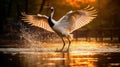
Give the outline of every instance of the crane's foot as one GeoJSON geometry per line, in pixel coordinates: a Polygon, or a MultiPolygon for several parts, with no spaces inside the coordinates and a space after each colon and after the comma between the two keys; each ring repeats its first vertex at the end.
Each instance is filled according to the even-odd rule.
{"type": "Polygon", "coordinates": [[[63,48],[58,51],[63,52],[63,48]]]}
{"type": "Polygon", "coordinates": [[[55,52],[63,52],[63,49],[59,49],[61,50],[55,50],[55,52]]]}

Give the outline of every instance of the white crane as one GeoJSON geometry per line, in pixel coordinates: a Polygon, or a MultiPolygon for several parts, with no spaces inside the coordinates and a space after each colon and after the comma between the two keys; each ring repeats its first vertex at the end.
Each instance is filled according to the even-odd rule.
{"type": "Polygon", "coordinates": [[[24,22],[28,22],[33,25],[36,26],[40,27],[41,28],[45,29],[51,32],[55,32],[59,35],[63,42],[63,45],[61,51],[63,51],[65,45],[65,41],[64,41],[63,37],[66,37],[69,42],[69,44],[67,49],[68,51],[71,43],[71,42],[69,38],[70,37],[70,33],[71,33],[76,30],[84,26],[89,23],[97,16],[97,11],[94,9],[95,8],[88,5],[86,8],[79,10],[74,11],[70,11],[60,19],[57,21],[56,22],[53,18],[52,20],[54,13],[54,8],[52,7],[50,7],[51,12],[52,11],[50,16],[48,17],[49,16],[39,14],[35,15],[28,15],[23,12],[22,11],[23,18],[22,16],[22,20],[24,20],[24,22]]]}

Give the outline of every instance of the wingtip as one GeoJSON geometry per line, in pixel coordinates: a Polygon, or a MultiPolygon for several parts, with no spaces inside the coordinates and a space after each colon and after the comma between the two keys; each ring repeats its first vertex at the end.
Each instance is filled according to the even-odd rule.
{"type": "Polygon", "coordinates": [[[90,5],[86,5],[88,6],[83,9],[87,9],[91,7],[90,5]]]}
{"type": "Polygon", "coordinates": [[[43,16],[41,14],[37,14],[37,16],[43,16]]]}
{"type": "Polygon", "coordinates": [[[89,11],[94,10],[96,9],[92,6],[88,5],[88,6],[84,8],[84,10],[88,10],[89,11]]]}

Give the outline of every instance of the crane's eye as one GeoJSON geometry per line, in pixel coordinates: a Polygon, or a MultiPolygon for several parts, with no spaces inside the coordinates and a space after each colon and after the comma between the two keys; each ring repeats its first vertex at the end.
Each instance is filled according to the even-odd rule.
{"type": "Polygon", "coordinates": [[[50,10],[53,11],[53,9],[50,10]]]}

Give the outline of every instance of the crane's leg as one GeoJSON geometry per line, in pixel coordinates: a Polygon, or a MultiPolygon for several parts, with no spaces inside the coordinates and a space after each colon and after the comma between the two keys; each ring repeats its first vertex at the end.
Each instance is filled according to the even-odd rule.
{"type": "Polygon", "coordinates": [[[63,51],[65,44],[65,42],[62,36],[61,38],[63,42],[63,46],[61,50],[62,51],[63,51]]]}
{"type": "Polygon", "coordinates": [[[69,44],[67,50],[68,52],[69,50],[69,49],[71,42],[69,38],[70,37],[66,37],[68,40],[69,44]]]}

